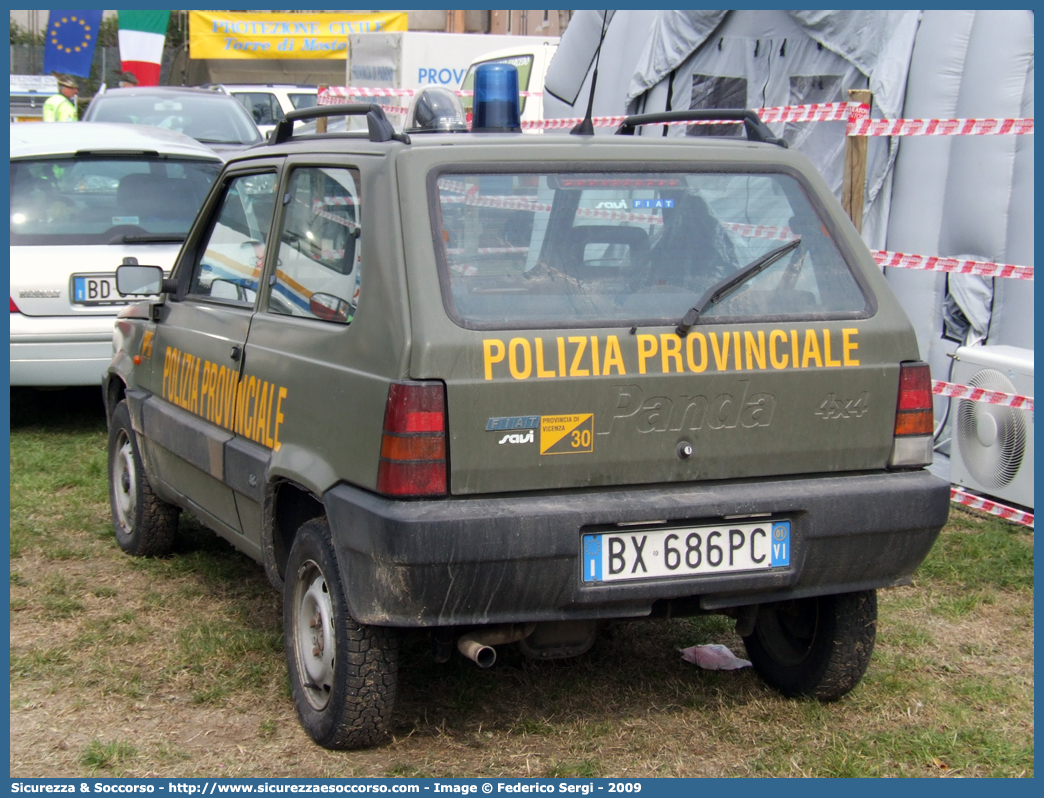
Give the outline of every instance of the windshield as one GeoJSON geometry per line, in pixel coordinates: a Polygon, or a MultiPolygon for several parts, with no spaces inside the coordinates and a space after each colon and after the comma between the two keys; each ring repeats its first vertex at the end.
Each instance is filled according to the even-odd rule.
{"type": "Polygon", "coordinates": [[[442,241],[442,279],[449,312],[463,326],[489,329],[593,326],[618,324],[673,325],[713,286],[798,236],[800,243],[704,312],[708,321],[729,318],[841,318],[866,313],[867,303],[863,292],[797,181],[784,174],[680,173],[444,174],[437,179],[436,241],[442,241]]]}
{"type": "Polygon", "coordinates": [[[121,96],[114,92],[98,95],[92,103],[88,121],[138,124],[174,130],[204,143],[213,144],[251,144],[259,142],[261,138],[256,126],[240,103],[232,98],[217,93],[179,94],[169,96],[133,94],[121,96]]]}
{"type": "Polygon", "coordinates": [[[26,246],[126,243],[154,240],[175,241],[184,239],[222,164],[215,161],[85,157],[78,159],[12,161],[10,166],[11,196],[10,232],[12,245],[26,246]]]}
{"type": "Polygon", "coordinates": [[[318,103],[316,91],[311,93],[290,93],[288,96],[295,109],[311,107],[316,106],[318,103]]]}
{"type": "MultiPolygon", "coordinates": [[[[471,65],[461,84],[461,89],[469,92],[474,91],[475,71],[478,66],[491,63],[503,63],[515,66],[518,71],[518,79],[519,91],[523,92],[528,90],[531,71],[534,59],[534,55],[518,55],[490,59],[471,65]]],[[[469,122],[474,99],[470,96],[466,95],[461,98],[469,122]]],[[[519,114],[523,114],[525,110],[526,97],[519,97],[519,114]]]]}

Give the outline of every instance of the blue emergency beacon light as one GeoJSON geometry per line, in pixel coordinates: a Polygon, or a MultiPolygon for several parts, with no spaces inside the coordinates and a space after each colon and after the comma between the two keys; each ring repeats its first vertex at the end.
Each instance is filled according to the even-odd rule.
{"type": "Polygon", "coordinates": [[[486,63],[478,66],[475,71],[472,132],[521,132],[519,106],[518,73],[514,65],[503,63],[486,63]]]}

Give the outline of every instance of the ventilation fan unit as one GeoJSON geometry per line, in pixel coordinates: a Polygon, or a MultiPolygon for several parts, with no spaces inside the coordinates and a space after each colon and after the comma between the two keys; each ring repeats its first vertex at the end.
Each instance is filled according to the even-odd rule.
{"type": "MultiPolygon", "coordinates": [[[[1032,411],[955,398],[953,408],[951,470],[951,482],[1006,503],[1034,508],[1034,415],[1032,411]]],[[[1009,346],[990,346],[962,347],[955,352],[951,381],[962,385],[1029,396],[1034,396],[1033,351],[1009,346]]]]}

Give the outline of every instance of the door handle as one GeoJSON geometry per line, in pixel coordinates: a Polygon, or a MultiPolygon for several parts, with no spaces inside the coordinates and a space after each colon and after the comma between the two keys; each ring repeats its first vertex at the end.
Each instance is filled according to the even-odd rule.
{"type": "Polygon", "coordinates": [[[239,361],[242,355],[242,348],[238,345],[232,345],[230,356],[233,361],[239,361]]]}

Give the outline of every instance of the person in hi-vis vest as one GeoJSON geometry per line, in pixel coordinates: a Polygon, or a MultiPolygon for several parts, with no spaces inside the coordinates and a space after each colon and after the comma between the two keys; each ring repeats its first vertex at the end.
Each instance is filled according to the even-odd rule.
{"type": "Polygon", "coordinates": [[[66,75],[59,75],[57,79],[59,87],[59,93],[48,98],[43,105],[43,122],[73,122],[78,120],[76,106],[73,99],[78,92],[78,87],[74,79],[66,75]]]}

